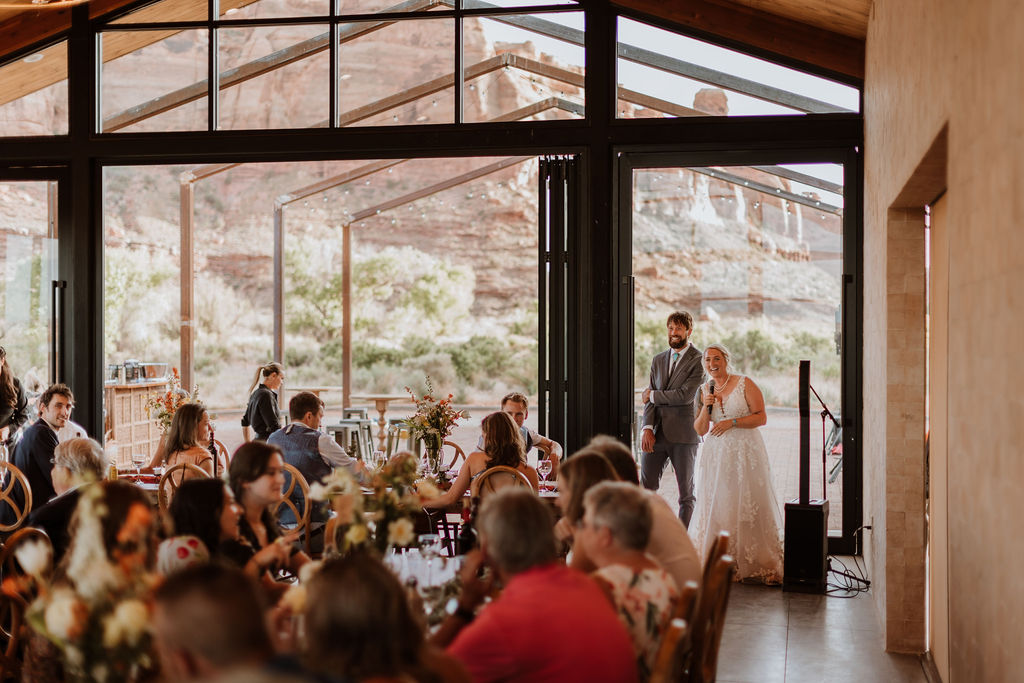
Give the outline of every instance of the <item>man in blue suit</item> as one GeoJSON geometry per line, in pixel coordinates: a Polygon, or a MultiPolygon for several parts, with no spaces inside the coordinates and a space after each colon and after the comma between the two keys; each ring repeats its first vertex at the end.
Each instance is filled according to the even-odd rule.
{"type": "MultiPolygon", "coordinates": [[[[32,494],[31,511],[40,508],[56,495],[52,479],[54,451],[58,443],[57,432],[66,424],[74,403],[73,395],[69,387],[62,383],[53,385],[44,391],[39,400],[39,419],[25,430],[14,452],[13,464],[27,476],[32,494]]],[[[24,507],[24,498],[20,487],[15,487],[11,497],[15,504],[24,507]]]]}
{"type": "Polygon", "coordinates": [[[668,461],[672,462],[679,490],[679,518],[687,527],[694,509],[694,470],[696,454],[700,439],[693,427],[696,392],[703,379],[702,354],[688,342],[693,323],[689,312],[677,311],[668,316],[667,325],[669,349],[655,356],[652,362],[649,386],[643,391],[644,413],[641,447],[641,482],[645,488],[656,491],[659,487],[662,474],[668,461]]]}

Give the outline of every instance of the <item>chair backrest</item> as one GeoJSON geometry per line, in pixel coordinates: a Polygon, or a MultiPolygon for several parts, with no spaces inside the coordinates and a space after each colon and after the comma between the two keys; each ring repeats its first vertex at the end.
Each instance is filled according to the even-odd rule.
{"type": "Polygon", "coordinates": [[[648,683],[674,683],[680,680],[681,672],[677,660],[677,655],[688,635],[688,625],[684,619],[672,618],[663,632],[655,662],[648,683]]]}
{"type": "Polygon", "coordinates": [[[358,418],[364,420],[368,419],[368,413],[369,409],[366,407],[350,407],[346,408],[343,408],[342,415],[343,419],[358,418]]]}
{"type": "MultiPolygon", "coordinates": [[[[465,453],[461,447],[452,441],[443,441],[442,450],[449,447],[453,449],[453,457],[446,467],[449,469],[453,469],[460,461],[464,462],[466,459],[465,453]]],[[[444,461],[444,457],[442,454],[442,462],[444,461]]]]}
{"type": "Polygon", "coordinates": [[[304,541],[305,548],[308,554],[310,547],[310,523],[312,504],[309,494],[309,485],[302,473],[292,465],[284,462],[283,469],[286,475],[286,483],[281,500],[270,511],[275,520],[279,516],[282,507],[288,508],[296,521],[295,528],[300,530],[304,541]],[[297,486],[301,492],[303,502],[301,510],[292,497],[297,486]]]}
{"type": "Polygon", "coordinates": [[[689,625],[693,623],[694,613],[699,593],[699,588],[696,582],[691,580],[686,582],[682,588],[666,629],[662,635],[651,679],[652,683],[656,681],[661,683],[681,681],[687,669],[691,652],[689,625]],[[672,625],[681,625],[685,628],[680,632],[672,625]]]}
{"type": "Polygon", "coordinates": [[[166,469],[160,479],[157,488],[158,507],[161,512],[166,511],[174,494],[183,482],[190,478],[206,478],[211,477],[208,473],[196,465],[189,463],[179,463],[166,469]]]}
{"type": "Polygon", "coordinates": [[[730,537],[729,532],[723,530],[719,532],[712,544],[711,548],[705,562],[702,575],[702,582],[706,583],[710,572],[720,558],[728,553],[728,549],[730,537]]]}
{"type": "Polygon", "coordinates": [[[492,466],[477,475],[471,485],[471,499],[483,498],[486,494],[507,487],[526,487],[532,489],[529,479],[517,469],[506,466],[492,466]]]}
{"type": "Polygon", "coordinates": [[[218,454],[218,457],[222,459],[225,465],[230,465],[231,456],[227,448],[220,440],[214,439],[214,443],[218,454]]]}
{"type": "Polygon", "coordinates": [[[0,592],[0,681],[13,680],[21,680],[22,641],[25,634],[24,621],[24,614],[26,610],[26,603],[19,597],[0,592]]]}
{"type": "Polygon", "coordinates": [[[32,493],[31,486],[25,474],[11,462],[0,462],[0,505],[1,509],[6,502],[6,507],[11,513],[6,524],[0,517],[0,531],[5,533],[17,530],[23,525],[32,509],[32,493]],[[20,488],[21,500],[17,500],[15,494],[20,488]]]}
{"type": "Polygon", "coordinates": [[[710,570],[702,588],[691,630],[692,656],[690,661],[688,681],[692,683],[712,683],[716,677],[718,652],[724,626],[727,603],[735,568],[735,562],[731,556],[725,555],[720,557],[710,570]]]}
{"type": "Polygon", "coordinates": [[[18,530],[5,540],[0,548],[0,569],[5,580],[10,577],[25,576],[26,572],[17,556],[17,551],[20,547],[29,545],[31,543],[43,543],[49,550],[50,565],[43,570],[47,576],[52,568],[53,555],[51,540],[45,532],[39,529],[31,527],[25,527],[18,530]]]}

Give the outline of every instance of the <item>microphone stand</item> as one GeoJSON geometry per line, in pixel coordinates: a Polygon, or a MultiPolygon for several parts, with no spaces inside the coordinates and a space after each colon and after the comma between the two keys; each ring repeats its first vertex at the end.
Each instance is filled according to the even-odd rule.
{"type": "Polygon", "coordinates": [[[827,499],[826,490],[826,444],[825,423],[826,417],[830,418],[836,427],[841,429],[840,423],[830,411],[813,386],[808,383],[809,388],[819,402],[822,407],[821,415],[822,423],[822,500],[827,499]]]}

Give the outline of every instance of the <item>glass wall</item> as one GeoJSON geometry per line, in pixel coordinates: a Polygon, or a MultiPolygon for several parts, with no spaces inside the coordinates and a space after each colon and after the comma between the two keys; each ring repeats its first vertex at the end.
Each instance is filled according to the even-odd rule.
{"type": "Polygon", "coordinates": [[[0,181],[0,265],[3,275],[0,285],[0,344],[6,351],[7,360],[15,376],[19,378],[30,399],[43,391],[51,382],[53,281],[57,278],[56,219],[56,183],[48,181],[0,181]]]}
{"type": "Polygon", "coordinates": [[[68,134],[67,41],[62,42],[46,47],[0,67],[0,137],[17,136],[56,135],[68,134]]]}
{"type": "MultiPolygon", "coordinates": [[[[840,334],[843,257],[843,167],[832,163],[750,167],[650,168],[633,171],[633,272],[635,279],[635,354],[634,383],[639,411],[639,391],[648,385],[651,359],[667,347],[666,318],[673,310],[688,310],[695,320],[692,341],[699,350],[711,342],[723,343],[733,355],[729,370],[751,377],[764,393],[769,423],[760,429],[768,447],[780,504],[798,496],[799,431],[797,370],[800,359],[811,360],[811,383],[837,417],[840,411],[841,389],[840,334]]],[[[842,440],[829,423],[825,429],[830,529],[842,529],[842,440]]],[[[818,498],[822,479],[822,428],[816,421],[811,430],[812,496],[818,498]]],[[[812,414],[821,409],[812,399],[812,414]]]]}

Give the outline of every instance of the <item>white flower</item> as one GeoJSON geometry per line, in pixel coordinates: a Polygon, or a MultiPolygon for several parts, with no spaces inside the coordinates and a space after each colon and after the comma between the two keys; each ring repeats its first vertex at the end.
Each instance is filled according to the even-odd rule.
{"type": "Polygon", "coordinates": [[[109,670],[106,664],[102,663],[97,663],[92,669],[92,678],[99,683],[105,683],[108,677],[109,670]]]}
{"type": "Polygon", "coordinates": [[[348,529],[345,535],[345,541],[351,545],[359,545],[365,542],[367,538],[368,531],[366,526],[361,524],[355,524],[348,529]]]}
{"type": "Polygon", "coordinates": [[[403,517],[388,524],[388,545],[409,546],[415,538],[414,527],[412,521],[408,518],[403,517]]]}
{"type": "Polygon", "coordinates": [[[84,656],[81,650],[77,647],[73,645],[66,645],[64,648],[64,653],[67,663],[74,669],[80,669],[84,664],[84,656]]]}
{"type": "Polygon", "coordinates": [[[332,501],[332,507],[337,517],[339,524],[346,525],[352,524],[355,520],[356,496],[349,494],[344,494],[333,497],[332,501]]]}
{"type": "Polygon", "coordinates": [[[44,621],[46,630],[58,640],[67,641],[77,636],[80,632],[82,625],[78,623],[83,610],[83,605],[72,590],[65,587],[61,587],[54,590],[44,612],[44,621]]]}
{"type": "Polygon", "coordinates": [[[14,552],[17,561],[28,575],[39,578],[50,568],[52,556],[52,549],[49,543],[36,539],[19,545],[14,552]]]}
{"type": "Polygon", "coordinates": [[[138,643],[146,629],[149,617],[149,613],[146,604],[138,600],[127,600],[118,603],[113,613],[104,620],[103,644],[107,648],[114,648],[121,644],[125,644],[132,648],[138,643]]]}
{"type": "Polygon", "coordinates": [[[416,482],[416,490],[421,497],[425,499],[431,499],[439,497],[441,494],[440,490],[430,481],[426,479],[416,482]]]}
{"type": "Polygon", "coordinates": [[[300,584],[309,582],[316,573],[321,569],[323,562],[318,560],[305,563],[299,570],[298,576],[300,584]]]}

